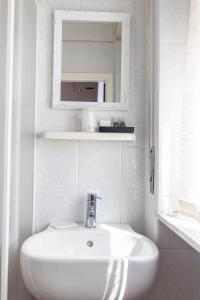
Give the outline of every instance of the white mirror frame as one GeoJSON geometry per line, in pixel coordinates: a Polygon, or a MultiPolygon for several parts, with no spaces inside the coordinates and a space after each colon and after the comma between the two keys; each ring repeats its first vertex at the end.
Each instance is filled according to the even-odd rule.
{"type": "Polygon", "coordinates": [[[82,109],[93,108],[96,110],[127,110],[128,106],[129,88],[129,71],[130,34],[130,14],[126,13],[95,12],[78,11],[74,11],[54,10],[54,43],[53,66],[53,86],[52,97],[53,99],[52,104],[53,108],[58,109],[82,109]],[[66,102],[60,100],[61,88],[61,80],[62,74],[61,70],[62,52],[62,25],[63,21],[70,21],[93,22],[117,22],[122,22],[122,30],[121,65],[121,91],[120,102],[112,102],[103,103],[66,101],[66,102]]]}

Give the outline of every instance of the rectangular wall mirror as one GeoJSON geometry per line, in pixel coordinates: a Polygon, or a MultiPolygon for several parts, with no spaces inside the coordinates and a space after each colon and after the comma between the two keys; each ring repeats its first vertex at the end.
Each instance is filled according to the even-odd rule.
{"type": "Polygon", "coordinates": [[[96,109],[111,109],[122,110],[127,108],[129,85],[129,50],[130,28],[130,15],[125,13],[111,13],[91,12],[69,11],[56,11],[54,13],[54,46],[53,91],[53,108],[64,109],[84,109],[92,107],[96,109]]]}

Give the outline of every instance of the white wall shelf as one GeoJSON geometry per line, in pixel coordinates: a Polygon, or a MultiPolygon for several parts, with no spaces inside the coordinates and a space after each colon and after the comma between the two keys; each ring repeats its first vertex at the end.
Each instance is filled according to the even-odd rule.
{"type": "Polygon", "coordinates": [[[41,138],[46,139],[65,140],[90,140],[109,141],[135,141],[136,139],[136,135],[131,133],[110,133],[90,132],[55,132],[51,131],[53,132],[43,132],[38,136],[41,138]]]}

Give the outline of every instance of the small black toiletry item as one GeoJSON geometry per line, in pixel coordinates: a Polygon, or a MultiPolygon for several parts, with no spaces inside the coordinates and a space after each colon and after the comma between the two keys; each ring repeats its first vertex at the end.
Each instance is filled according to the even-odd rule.
{"type": "Polygon", "coordinates": [[[114,128],[118,128],[119,126],[119,122],[118,121],[114,121],[112,125],[114,128]]]}
{"type": "Polygon", "coordinates": [[[120,127],[126,127],[125,122],[122,120],[117,120],[119,121],[114,121],[112,124],[112,126],[116,128],[117,126],[117,128],[120,127]]]}
{"type": "Polygon", "coordinates": [[[110,127],[106,126],[100,126],[99,128],[99,132],[115,133],[134,133],[134,127],[120,127],[108,126],[110,127]]]}
{"type": "Polygon", "coordinates": [[[125,122],[121,120],[120,122],[119,120],[119,127],[124,128],[122,127],[126,127],[125,122]]]}

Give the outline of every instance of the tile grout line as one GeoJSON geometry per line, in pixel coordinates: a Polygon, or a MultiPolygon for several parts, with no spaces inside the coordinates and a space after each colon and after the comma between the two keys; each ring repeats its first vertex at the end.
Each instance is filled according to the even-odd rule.
{"type": "MultiPolygon", "coordinates": [[[[75,183],[74,187],[75,193],[75,204],[77,208],[78,206],[78,182],[79,178],[78,180],[79,164],[79,141],[75,141],[75,149],[76,153],[75,166],[74,165],[75,171],[75,183]]],[[[61,190],[65,191],[65,189],[59,188],[59,190],[61,190]]],[[[69,188],[72,189],[73,189],[73,187],[69,188]]],[[[77,209],[76,210],[77,212],[77,209]]]]}
{"type": "Polygon", "coordinates": [[[120,225],[122,222],[122,170],[123,166],[122,161],[122,142],[120,142],[120,225]]]}

